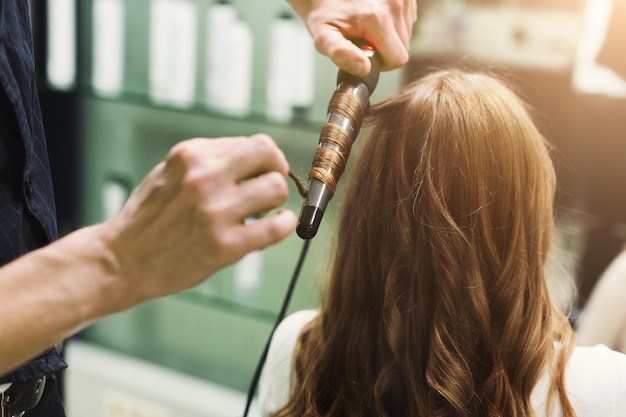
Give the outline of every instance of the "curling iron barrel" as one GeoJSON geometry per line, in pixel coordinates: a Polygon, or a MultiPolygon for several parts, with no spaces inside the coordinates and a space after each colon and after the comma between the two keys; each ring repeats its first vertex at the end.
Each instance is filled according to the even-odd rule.
{"type": "Polygon", "coordinates": [[[353,143],[358,135],[365,113],[369,106],[369,99],[377,84],[380,71],[378,56],[372,46],[366,43],[360,43],[360,47],[369,57],[372,65],[370,73],[365,78],[358,78],[342,70],[338,71],[337,87],[330,101],[327,116],[327,120],[321,131],[318,146],[308,178],[308,191],[303,203],[296,232],[303,239],[312,239],[317,232],[328,203],[335,193],[336,186],[345,168],[353,143]]]}

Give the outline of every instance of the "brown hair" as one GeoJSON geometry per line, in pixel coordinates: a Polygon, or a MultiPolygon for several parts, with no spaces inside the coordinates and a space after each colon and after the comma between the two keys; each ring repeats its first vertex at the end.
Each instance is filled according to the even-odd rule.
{"type": "Polygon", "coordinates": [[[573,333],[565,317],[550,301],[543,270],[552,235],[555,174],[545,142],[520,99],[500,81],[489,75],[450,70],[428,75],[372,108],[369,138],[360,151],[342,207],[337,246],[328,289],[319,315],[302,331],[294,360],[294,378],[290,401],[276,414],[282,416],[468,416],[511,417],[534,416],[529,397],[540,376],[554,363],[551,399],[555,393],[565,417],[575,416],[564,389],[564,368],[573,348],[573,333]]]}

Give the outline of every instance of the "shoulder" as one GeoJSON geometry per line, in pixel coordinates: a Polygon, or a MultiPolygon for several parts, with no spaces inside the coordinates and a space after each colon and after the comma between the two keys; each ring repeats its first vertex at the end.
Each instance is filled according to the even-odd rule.
{"type": "Polygon", "coordinates": [[[593,376],[604,377],[614,376],[622,379],[626,378],[626,355],[608,348],[607,346],[599,344],[591,347],[585,347],[579,346],[575,347],[568,362],[567,369],[568,375],[577,376],[580,374],[585,374],[586,380],[593,376]]]}
{"type": "Polygon", "coordinates": [[[280,345],[289,342],[295,343],[302,328],[317,316],[318,312],[317,310],[303,310],[294,313],[286,317],[278,326],[272,338],[272,344],[280,345]]]}
{"type": "Polygon", "coordinates": [[[292,314],[286,317],[279,325],[273,335],[268,353],[266,368],[270,369],[274,369],[278,366],[291,367],[291,361],[298,339],[298,337],[303,327],[311,321],[318,314],[317,310],[303,310],[292,314]]]}
{"type": "Polygon", "coordinates": [[[290,315],[281,322],[272,336],[267,358],[259,384],[259,404],[262,416],[268,415],[283,406],[289,398],[291,390],[292,360],[294,351],[302,328],[317,316],[318,310],[303,310],[290,315]]]}
{"type": "Polygon", "coordinates": [[[626,355],[610,349],[602,344],[591,347],[576,347],[569,360],[566,369],[566,384],[570,399],[576,410],[580,409],[582,415],[613,416],[626,416],[626,355]]]}
{"type": "MultiPolygon", "coordinates": [[[[565,382],[567,394],[577,416],[589,417],[622,417],[626,415],[626,356],[610,349],[603,345],[597,345],[593,347],[575,347],[567,363],[565,373],[565,382]]],[[[538,416],[544,416],[554,370],[546,371],[536,385],[531,397],[533,407],[538,416]]],[[[551,416],[560,416],[560,408],[557,404],[552,411],[551,416]]],[[[559,349],[558,342],[555,346],[558,353],[559,349]]]]}

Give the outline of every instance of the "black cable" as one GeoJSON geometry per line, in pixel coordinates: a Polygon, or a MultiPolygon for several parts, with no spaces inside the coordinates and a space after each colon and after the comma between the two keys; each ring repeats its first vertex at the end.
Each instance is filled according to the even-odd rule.
{"type": "Polygon", "coordinates": [[[310,242],[310,240],[304,240],[304,244],[295,269],[290,282],[281,308],[277,316],[275,323],[267,341],[263,352],[259,360],[248,391],[247,399],[243,417],[247,417],[258,383],[262,370],[266,360],[272,338],[276,329],[283,319],[286,313],[290,301],[299,275],[307,253],[310,242]]]}

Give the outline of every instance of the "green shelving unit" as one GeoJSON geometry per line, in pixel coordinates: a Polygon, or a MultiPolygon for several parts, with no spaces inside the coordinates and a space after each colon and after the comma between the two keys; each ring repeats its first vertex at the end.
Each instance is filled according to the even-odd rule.
{"type": "MultiPolygon", "coordinates": [[[[185,109],[156,105],[150,101],[148,91],[149,0],[126,0],[126,59],[123,93],[117,98],[98,97],[90,86],[90,44],[91,1],[85,2],[79,10],[84,33],[79,33],[79,45],[83,59],[79,62],[79,87],[81,155],[80,162],[82,223],[86,225],[102,221],[106,216],[104,191],[111,184],[128,192],[137,185],[153,166],[160,162],[176,142],[193,137],[243,136],[261,132],[271,135],[287,156],[293,172],[304,181],[308,174],[329,100],[334,90],[337,70],[328,59],[320,55],[315,58],[315,100],[308,123],[282,124],[269,121],[264,114],[270,22],[277,14],[289,6],[282,0],[239,0],[233,2],[254,34],[254,68],[251,110],[248,116],[239,119],[210,112],[203,104],[204,80],[204,15],[211,1],[193,0],[199,15],[198,61],[195,104],[185,109]]],[[[303,244],[302,240],[294,234],[279,244],[250,255],[237,264],[221,271],[196,288],[149,302],[122,313],[100,320],[81,333],[79,338],[245,392],[276,317],[303,244]]],[[[319,283],[332,251],[333,226],[342,188],[341,183],[318,234],[312,242],[289,312],[318,306],[319,283]]],[[[404,78],[401,70],[383,74],[372,101],[376,101],[397,90],[404,78]]],[[[292,183],[286,207],[298,213],[302,200],[292,183]]]]}

